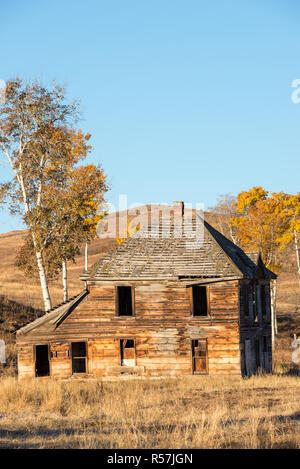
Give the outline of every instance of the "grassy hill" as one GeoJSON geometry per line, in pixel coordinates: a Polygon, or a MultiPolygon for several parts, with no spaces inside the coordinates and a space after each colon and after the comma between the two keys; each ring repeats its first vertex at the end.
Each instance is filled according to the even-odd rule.
{"type": "MultiPolygon", "coordinates": [[[[0,234],[0,258],[1,262],[0,275],[0,295],[4,295],[10,300],[15,301],[24,305],[28,305],[38,309],[43,308],[43,304],[39,281],[36,279],[26,277],[14,264],[17,250],[22,244],[26,231],[14,231],[8,233],[0,234]]],[[[84,286],[83,282],[79,280],[79,276],[84,268],[84,253],[82,249],[82,253],[76,258],[76,265],[72,262],[68,263],[69,291],[71,297],[81,290],[84,286]]],[[[97,238],[91,244],[89,248],[89,264],[96,262],[99,258],[111,249],[117,244],[114,240],[97,238]]],[[[53,305],[60,303],[62,300],[62,294],[61,279],[49,282],[51,296],[53,305]]]]}

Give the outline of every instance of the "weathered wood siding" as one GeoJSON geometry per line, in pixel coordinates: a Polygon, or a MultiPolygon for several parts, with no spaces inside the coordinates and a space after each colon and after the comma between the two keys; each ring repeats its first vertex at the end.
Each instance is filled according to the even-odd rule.
{"type": "Polygon", "coordinates": [[[270,292],[270,280],[257,279],[252,281],[246,280],[240,280],[240,331],[241,353],[241,369],[244,376],[257,373],[260,369],[269,373],[272,369],[272,355],[271,332],[271,315],[270,292]],[[262,288],[265,288],[265,314],[263,314],[262,295],[262,288]]]}
{"type": "Polygon", "coordinates": [[[50,344],[50,375],[54,377],[68,376],[72,374],[72,369],[70,355],[70,344],[68,343],[55,342],[50,344]]]}
{"type": "Polygon", "coordinates": [[[203,338],[207,338],[208,359],[208,374],[240,374],[241,370],[240,356],[239,307],[239,281],[210,283],[209,292],[210,315],[206,317],[192,317],[190,309],[189,291],[187,287],[180,282],[158,283],[134,283],[135,313],[132,317],[117,317],[116,312],[116,286],[103,284],[89,286],[90,293],[82,302],[56,329],[46,324],[18,337],[19,349],[19,377],[34,376],[33,344],[50,343],[50,375],[59,378],[70,376],[72,372],[70,352],[70,342],[78,340],[87,341],[87,376],[110,376],[122,373],[131,373],[151,375],[192,374],[192,350],[191,341],[203,338]],[[121,366],[120,339],[133,339],[135,343],[135,367],[121,366]]]}
{"type": "Polygon", "coordinates": [[[18,347],[18,374],[20,378],[25,379],[34,378],[35,376],[35,369],[34,348],[31,343],[30,345],[26,344],[19,344],[18,347]]]}

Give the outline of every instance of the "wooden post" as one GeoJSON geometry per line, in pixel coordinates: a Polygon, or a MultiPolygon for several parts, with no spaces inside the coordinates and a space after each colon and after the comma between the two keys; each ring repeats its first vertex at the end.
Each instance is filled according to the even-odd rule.
{"type": "Polygon", "coordinates": [[[276,279],[272,279],[270,287],[271,287],[271,322],[272,342],[272,349],[274,349],[275,343],[275,334],[277,334],[277,329],[276,310],[276,279]]]}
{"type": "Polygon", "coordinates": [[[85,271],[89,270],[88,269],[88,243],[86,243],[85,246],[85,271]]]}

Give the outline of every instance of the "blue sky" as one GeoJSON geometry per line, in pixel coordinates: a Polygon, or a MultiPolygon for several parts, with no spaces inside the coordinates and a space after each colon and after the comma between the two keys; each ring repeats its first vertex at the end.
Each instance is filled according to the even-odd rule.
{"type": "MultiPolygon", "coordinates": [[[[112,185],[106,199],[118,208],[118,194],[127,194],[129,205],[136,203],[170,203],[177,199],[194,204],[201,201],[206,208],[214,204],[219,194],[236,193],[258,184],[271,191],[299,192],[300,166],[300,105],[292,102],[292,81],[300,77],[300,3],[296,0],[196,0],[106,0],[25,0],[1,2],[0,31],[0,79],[4,81],[17,75],[27,80],[37,78],[49,85],[53,79],[67,85],[69,97],[81,99],[83,118],[80,127],[91,133],[94,150],[87,160],[102,164],[112,185]]],[[[3,209],[0,213],[0,232],[23,228],[21,222],[3,209]]],[[[8,179],[10,174],[6,165],[0,164],[1,181],[8,179]]]]}

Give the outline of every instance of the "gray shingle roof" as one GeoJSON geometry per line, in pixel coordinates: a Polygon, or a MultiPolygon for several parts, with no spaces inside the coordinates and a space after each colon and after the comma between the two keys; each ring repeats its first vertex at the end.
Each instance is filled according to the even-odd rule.
{"type": "MultiPolygon", "coordinates": [[[[103,257],[86,272],[81,275],[81,280],[101,280],[118,279],[122,280],[153,279],[172,279],[181,277],[221,277],[254,278],[257,266],[243,251],[205,221],[198,215],[189,221],[185,221],[183,236],[177,236],[173,218],[169,227],[160,224],[150,227],[146,226],[125,241],[114,250],[103,257]],[[191,239],[187,227],[192,227],[195,236],[197,227],[199,233],[204,235],[199,240],[191,239]]],[[[274,274],[265,268],[265,275],[269,278],[273,278],[274,274]]]]}
{"type": "Polygon", "coordinates": [[[17,331],[17,335],[21,334],[25,334],[28,332],[45,323],[49,323],[55,328],[83,299],[89,292],[86,290],[82,290],[79,294],[75,296],[65,303],[61,305],[59,305],[35,320],[24,326],[17,331]]]}

